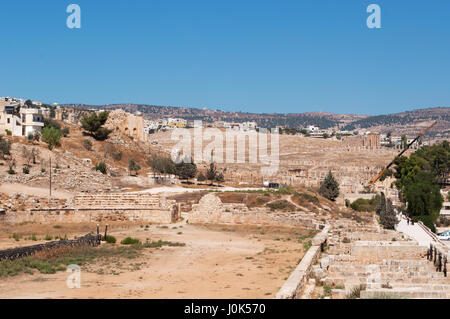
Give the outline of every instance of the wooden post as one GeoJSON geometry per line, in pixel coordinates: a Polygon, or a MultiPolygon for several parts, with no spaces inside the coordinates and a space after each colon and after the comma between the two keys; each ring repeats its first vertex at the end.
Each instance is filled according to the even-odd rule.
{"type": "Polygon", "coordinates": [[[50,163],[49,171],[50,169],[49,180],[50,178],[49,183],[49,188],[50,200],[52,195],[51,193],[52,185],[52,172],[51,157],[50,158],[50,162],[49,165],[50,163]]]}
{"type": "Polygon", "coordinates": [[[104,240],[106,241],[107,236],[108,224],[106,224],[105,231],[104,240]]]}

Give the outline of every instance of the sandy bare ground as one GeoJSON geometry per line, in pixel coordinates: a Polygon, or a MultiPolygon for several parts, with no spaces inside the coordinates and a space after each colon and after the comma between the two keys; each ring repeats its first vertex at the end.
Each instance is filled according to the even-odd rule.
{"type": "MultiPolygon", "coordinates": [[[[0,187],[0,193],[12,194],[15,193],[23,193],[32,196],[46,197],[49,196],[49,188],[44,188],[28,186],[23,184],[2,184],[0,187]]],[[[60,199],[69,199],[75,195],[68,192],[62,191],[52,190],[52,197],[60,199]]]]}
{"type": "Polygon", "coordinates": [[[82,267],[81,289],[68,289],[66,283],[68,273],[63,272],[47,275],[35,271],[33,275],[23,274],[14,277],[0,278],[0,298],[273,298],[277,292],[304,254],[302,241],[298,239],[301,230],[243,228],[227,226],[197,226],[182,223],[175,225],[167,225],[168,229],[153,225],[147,230],[143,227],[111,232],[119,241],[125,237],[130,236],[141,239],[162,240],[186,243],[184,247],[147,248],[139,258],[109,262],[97,261],[82,267]]]}

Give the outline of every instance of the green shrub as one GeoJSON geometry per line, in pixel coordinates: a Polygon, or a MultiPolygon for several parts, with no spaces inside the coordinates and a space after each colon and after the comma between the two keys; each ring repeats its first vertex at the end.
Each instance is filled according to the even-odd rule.
{"type": "Polygon", "coordinates": [[[45,168],[41,168],[41,173],[45,173],[46,171],[46,169],[45,168]]]}
{"type": "Polygon", "coordinates": [[[113,236],[108,235],[107,234],[106,239],[103,235],[102,240],[107,242],[108,243],[112,244],[116,243],[116,238],[113,236]]]}
{"type": "Polygon", "coordinates": [[[42,141],[48,144],[48,148],[51,150],[54,147],[60,146],[61,133],[62,132],[57,129],[53,127],[45,127],[42,131],[42,141]]]}
{"type": "Polygon", "coordinates": [[[12,131],[7,129],[5,129],[5,131],[7,135],[8,136],[12,136],[12,131]]]}
{"type": "Polygon", "coordinates": [[[86,150],[91,151],[92,149],[93,144],[92,143],[89,139],[85,139],[85,141],[84,139],[82,145],[86,150]]]}
{"type": "Polygon", "coordinates": [[[52,236],[47,234],[44,238],[44,240],[49,241],[53,239],[53,237],[52,236]]]}
{"type": "Polygon", "coordinates": [[[126,245],[132,245],[139,244],[141,240],[129,237],[126,238],[121,241],[121,244],[126,245]]]}
{"type": "Polygon", "coordinates": [[[65,137],[67,137],[69,135],[70,131],[69,127],[64,127],[61,131],[62,135],[65,137]]]}
{"type": "Polygon", "coordinates": [[[24,166],[22,170],[24,174],[29,174],[30,171],[28,166],[24,166]]]}
{"type": "Polygon", "coordinates": [[[103,174],[106,174],[107,172],[107,166],[105,162],[101,161],[101,162],[97,164],[94,168],[95,168],[95,170],[99,171],[103,174]]]}

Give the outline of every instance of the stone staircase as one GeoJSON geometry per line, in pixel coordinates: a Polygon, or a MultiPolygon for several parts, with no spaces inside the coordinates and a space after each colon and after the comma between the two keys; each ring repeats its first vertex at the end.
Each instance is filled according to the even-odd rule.
{"type": "Polygon", "coordinates": [[[313,275],[317,284],[331,287],[331,293],[329,297],[335,299],[347,299],[352,292],[359,291],[359,298],[450,298],[450,278],[444,276],[443,272],[437,272],[433,263],[426,259],[426,247],[421,246],[416,242],[395,231],[382,230],[376,225],[361,225],[354,222],[342,220],[331,226],[329,240],[329,248],[322,256],[320,263],[313,268],[313,275]]]}

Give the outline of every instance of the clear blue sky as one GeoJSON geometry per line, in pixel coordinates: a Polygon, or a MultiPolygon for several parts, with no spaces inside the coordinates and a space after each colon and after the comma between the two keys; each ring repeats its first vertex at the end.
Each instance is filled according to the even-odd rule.
{"type": "Polygon", "coordinates": [[[0,67],[0,96],[18,96],[47,102],[96,104],[129,103],[217,108],[226,110],[269,113],[323,111],[340,113],[383,114],[424,107],[450,106],[450,0],[413,1],[397,0],[382,1],[336,0],[157,0],[70,0],[17,0],[0,2],[0,67]],[[82,29],[74,30],[66,28],[66,7],[71,3],[80,4],[82,11],[82,29]],[[382,29],[368,29],[366,25],[366,7],[372,3],[380,4],[382,11],[382,29]]]}

